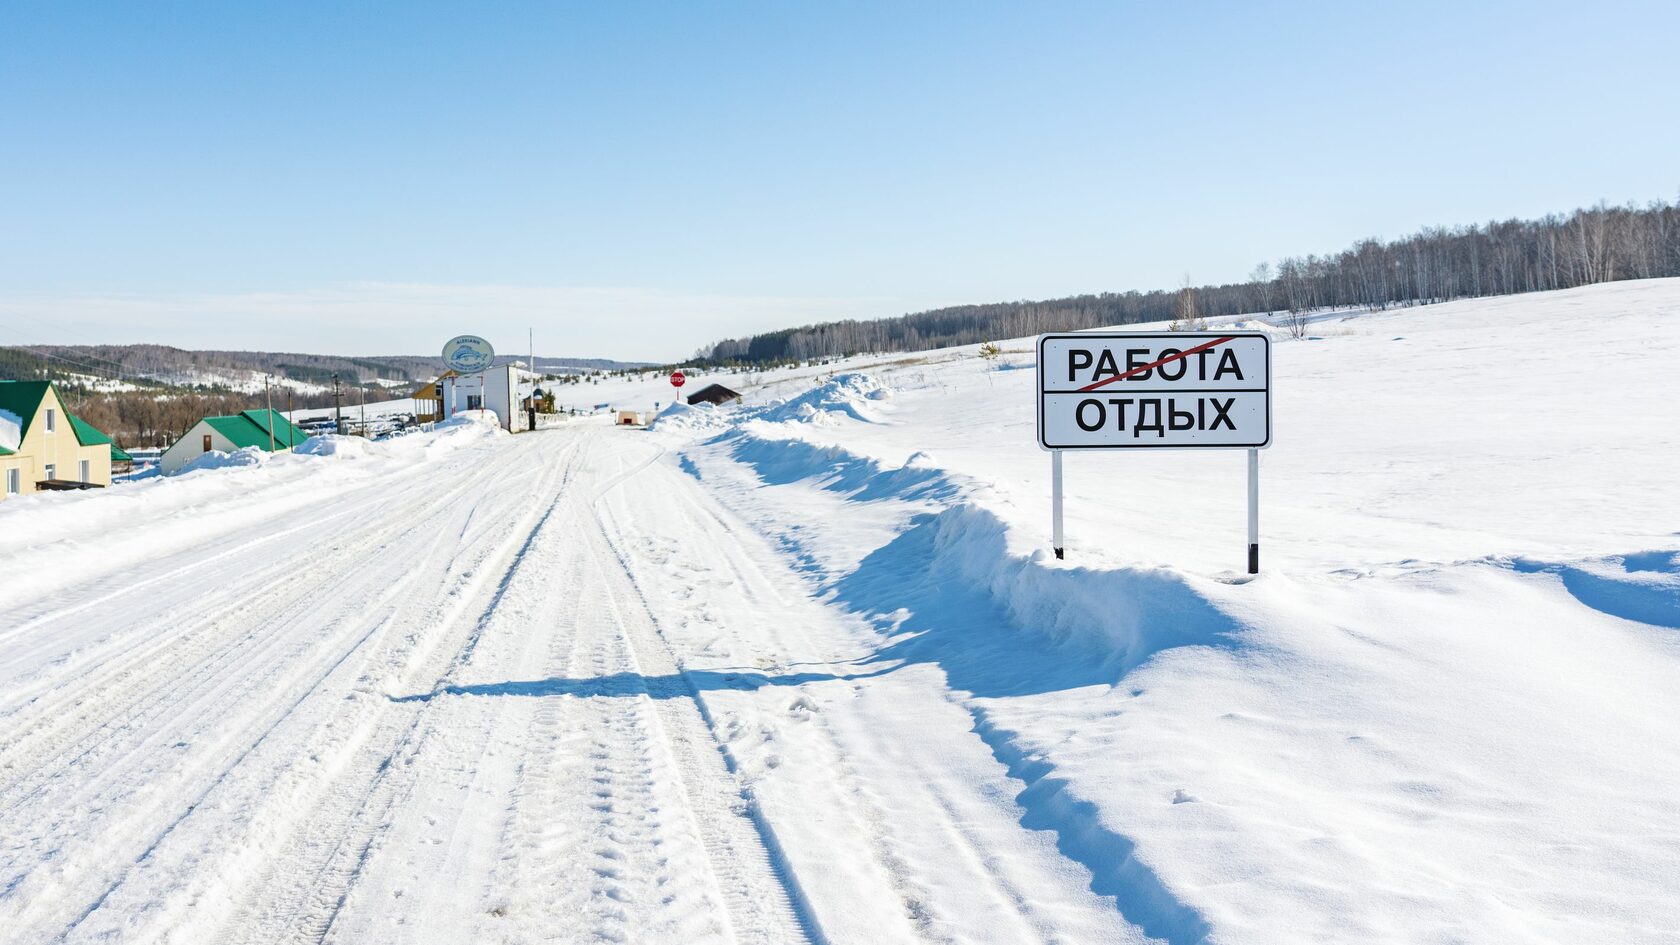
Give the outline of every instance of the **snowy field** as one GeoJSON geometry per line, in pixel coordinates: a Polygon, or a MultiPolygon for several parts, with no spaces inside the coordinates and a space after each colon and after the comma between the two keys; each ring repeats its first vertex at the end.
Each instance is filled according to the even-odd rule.
{"type": "MultiPolygon", "coordinates": [[[[0,942],[48,942],[1221,943],[1654,943],[1680,940],[1680,333],[1680,279],[1318,318],[1305,340],[1274,329],[1275,446],[1262,455],[1262,575],[1245,576],[1243,452],[1070,456],[1067,561],[1049,556],[1049,458],[1034,445],[1031,340],[1009,340],[993,362],[963,348],[711,379],[748,394],[738,409],[668,409],[649,431],[615,429],[597,417],[517,438],[470,420],[386,442],[319,437],[298,453],[93,492],[23,497],[0,510],[0,942]]],[[[561,403],[669,404],[671,388],[659,379],[558,387],[561,403]]]]}

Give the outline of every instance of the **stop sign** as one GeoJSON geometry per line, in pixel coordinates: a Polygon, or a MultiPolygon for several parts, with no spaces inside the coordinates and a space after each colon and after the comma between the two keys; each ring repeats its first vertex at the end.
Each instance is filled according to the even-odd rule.
{"type": "Polygon", "coordinates": [[[685,375],[680,371],[674,371],[670,376],[670,382],[673,387],[681,388],[686,381],[685,375]]]}

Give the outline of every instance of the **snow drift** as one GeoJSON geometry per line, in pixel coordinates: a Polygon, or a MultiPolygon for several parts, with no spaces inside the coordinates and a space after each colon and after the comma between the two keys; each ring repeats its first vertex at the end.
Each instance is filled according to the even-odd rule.
{"type": "Polygon", "coordinates": [[[683,466],[776,542],[830,598],[868,620],[882,638],[873,665],[937,664],[996,758],[1021,784],[1022,823],[1048,831],[1130,921],[1166,942],[1654,942],[1680,923],[1680,852],[1654,838],[1680,833],[1680,817],[1666,800],[1680,791],[1680,503],[1680,384],[1670,366],[1680,354],[1680,279],[1387,311],[1322,313],[1307,340],[1276,333],[1277,445],[1262,459],[1262,576],[1241,577],[1242,458],[1214,456],[1069,457],[1069,561],[1047,555],[1047,458],[1032,445],[1032,372],[991,370],[976,357],[880,366],[872,382],[845,374],[682,449],[683,466]],[[1614,406],[1631,397],[1653,411],[1638,418],[1614,406]]]}

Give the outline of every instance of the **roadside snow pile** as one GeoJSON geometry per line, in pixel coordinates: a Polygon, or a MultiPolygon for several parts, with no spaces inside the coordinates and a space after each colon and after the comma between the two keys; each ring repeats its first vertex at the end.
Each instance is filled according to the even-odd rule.
{"type": "Polygon", "coordinates": [[[680,402],[671,403],[659,412],[648,426],[648,430],[687,432],[698,432],[726,427],[732,419],[729,415],[710,404],[691,405],[680,402]]]}
{"type": "Polygon", "coordinates": [[[1262,576],[1242,576],[1244,481],[1241,454],[1068,455],[1068,561],[1048,554],[1049,462],[1034,444],[1033,371],[991,372],[975,358],[917,366],[887,415],[870,395],[886,385],[849,374],[683,449],[683,466],[794,561],[824,593],[879,632],[871,664],[936,663],[997,760],[1022,782],[1023,824],[1057,833],[1058,847],[1092,873],[1091,885],[1152,936],[1174,942],[1660,941],[1680,923],[1680,847],[1654,839],[1680,836],[1680,637],[1680,492],[1680,383],[1670,368],[1680,356],[1680,280],[1654,280],[1383,312],[1318,313],[1310,340],[1275,334],[1277,445],[1262,457],[1262,576]],[[1606,406],[1637,398],[1647,409],[1631,413],[1606,406]]]}
{"type": "Polygon", "coordinates": [[[1070,644],[1118,678],[1164,648],[1192,645],[1224,645],[1240,625],[1208,597],[1216,582],[1194,578],[1171,568],[1097,570],[1062,567],[1043,550],[1023,557],[1008,552],[1005,523],[994,512],[963,502],[922,520],[870,555],[866,566],[834,583],[839,599],[891,631],[901,631],[902,607],[915,593],[907,584],[979,590],[1008,619],[1008,625],[1042,637],[1051,644],[1070,644]]]}
{"type": "Polygon", "coordinates": [[[269,455],[259,447],[252,446],[239,449],[231,452],[215,451],[207,452],[187,463],[171,475],[182,476],[202,471],[257,467],[262,466],[268,459],[269,455]]]}
{"type": "Polygon", "coordinates": [[[830,424],[843,417],[872,424],[880,421],[878,413],[872,409],[872,403],[891,398],[891,391],[872,375],[858,373],[836,375],[825,383],[789,400],[764,408],[752,415],[756,419],[771,423],[790,422],[830,424]]]}
{"type": "Polygon", "coordinates": [[[858,501],[893,499],[904,501],[950,500],[957,497],[962,490],[949,474],[928,462],[924,454],[914,454],[901,466],[895,467],[836,447],[819,445],[798,439],[779,439],[737,434],[727,438],[732,459],[753,469],[765,484],[784,485],[810,479],[830,491],[844,493],[858,501]]]}
{"type": "Polygon", "coordinates": [[[462,455],[492,453],[511,436],[494,425],[493,419],[464,418],[424,433],[383,442],[332,436],[310,438],[293,451],[269,454],[257,447],[201,455],[173,475],[146,475],[108,489],[34,494],[0,502],[0,555],[12,560],[13,578],[0,583],[0,607],[87,578],[91,565],[86,549],[91,543],[102,547],[96,570],[116,572],[147,559],[206,542],[260,522],[288,522],[292,516],[311,516],[343,492],[377,480],[399,482],[428,475],[428,463],[452,462],[462,455]],[[101,537],[113,534],[147,535],[145,541],[107,542],[101,537]]]}
{"type": "Polygon", "coordinates": [[[293,450],[298,455],[330,457],[353,460],[368,457],[370,441],[363,437],[334,434],[321,434],[310,437],[293,450]]]}
{"type": "Polygon", "coordinates": [[[15,450],[20,446],[22,421],[18,415],[4,410],[0,410],[0,448],[15,450]]]}

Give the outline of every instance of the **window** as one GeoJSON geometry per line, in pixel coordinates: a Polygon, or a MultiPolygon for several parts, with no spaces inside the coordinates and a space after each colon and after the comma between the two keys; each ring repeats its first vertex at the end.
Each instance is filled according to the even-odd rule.
{"type": "Polygon", "coordinates": [[[51,433],[56,432],[56,410],[51,408],[45,409],[45,429],[47,433],[51,433]]]}
{"type": "Polygon", "coordinates": [[[45,464],[44,469],[44,479],[51,480],[56,478],[56,464],[45,464]]]}
{"type": "Polygon", "coordinates": [[[5,485],[5,491],[7,495],[16,495],[21,493],[21,470],[14,468],[6,470],[5,485]]]}
{"type": "Polygon", "coordinates": [[[85,483],[91,482],[91,477],[90,460],[79,460],[79,465],[78,469],[80,482],[85,483]]]}

